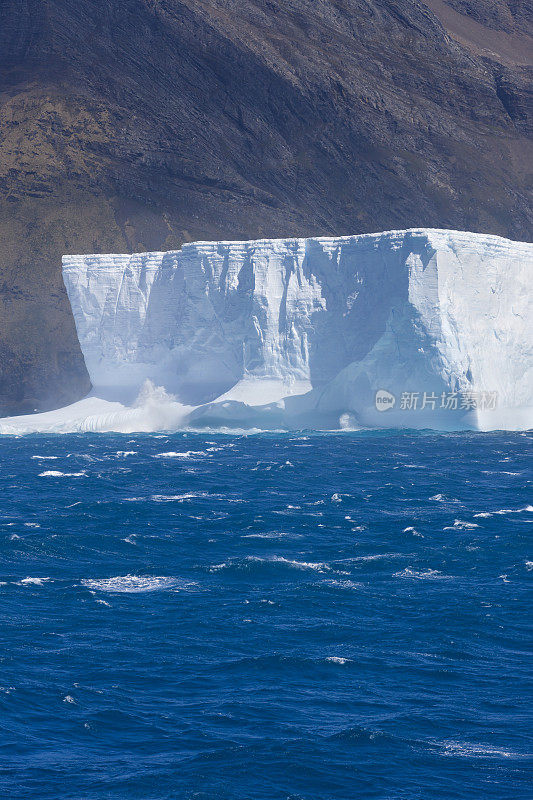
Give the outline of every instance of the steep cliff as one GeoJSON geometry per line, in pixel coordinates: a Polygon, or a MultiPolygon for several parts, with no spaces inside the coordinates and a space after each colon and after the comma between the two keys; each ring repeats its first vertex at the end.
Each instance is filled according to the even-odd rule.
{"type": "Polygon", "coordinates": [[[193,239],[240,239],[265,236],[335,235],[424,225],[474,230],[524,239],[531,238],[530,163],[531,16],[528,2],[372,0],[102,0],[6,0],[0,9],[0,320],[0,412],[58,406],[86,393],[89,383],[60,276],[62,253],[171,249],[193,239]]]}

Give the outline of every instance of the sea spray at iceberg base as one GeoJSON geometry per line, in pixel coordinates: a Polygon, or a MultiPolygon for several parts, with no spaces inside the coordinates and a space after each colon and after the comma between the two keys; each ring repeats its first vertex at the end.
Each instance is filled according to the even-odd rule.
{"type": "Polygon", "coordinates": [[[426,228],[346,237],[191,243],[178,251],[119,255],[64,256],[63,275],[93,390],[88,398],[56,412],[2,420],[0,433],[21,433],[35,431],[149,431],[194,428],[265,429],[340,428],[525,429],[533,427],[533,359],[530,343],[533,315],[529,289],[533,260],[533,245],[487,235],[426,228]]]}

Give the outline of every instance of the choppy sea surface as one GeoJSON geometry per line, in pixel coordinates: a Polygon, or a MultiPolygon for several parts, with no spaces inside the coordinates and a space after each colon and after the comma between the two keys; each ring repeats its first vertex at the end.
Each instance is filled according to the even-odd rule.
{"type": "Polygon", "coordinates": [[[533,573],[531,467],[532,434],[385,433],[223,435],[217,434],[32,436],[0,439],[0,789],[7,798],[98,800],[189,798],[196,800],[353,800],[510,799],[531,797],[531,738],[530,586],[533,573]]]}

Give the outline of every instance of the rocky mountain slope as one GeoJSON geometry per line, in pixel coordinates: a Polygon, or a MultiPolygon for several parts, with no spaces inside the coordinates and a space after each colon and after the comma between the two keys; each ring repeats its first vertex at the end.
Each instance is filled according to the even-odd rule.
{"type": "Polygon", "coordinates": [[[528,0],[169,0],[3,0],[0,15],[0,411],[10,413],[58,406],[82,396],[90,386],[61,279],[61,254],[79,252],[118,252],[176,248],[188,240],[346,234],[418,226],[448,227],[529,239],[532,225],[531,66],[533,16],[528,0]]]}

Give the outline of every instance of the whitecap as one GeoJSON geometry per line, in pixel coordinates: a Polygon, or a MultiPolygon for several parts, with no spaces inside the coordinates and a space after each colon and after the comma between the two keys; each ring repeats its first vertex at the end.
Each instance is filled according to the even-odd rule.
{"type": "Polygon", "coordinates": [[[528,758],[528,754],[519,754],[508,750],[487,745],[453,741],[445,741],[441,742],[434,742],[433,745],[444,751],[446,755],[474,758],[528,758]]]}
{"type": "Polygon", "coordinates": [[[450,579],[452,576],[447,576],[436,570],[430,569],[419,571],[414,570],[409,567],[401,571],[394,573],[393,577],[420,579],[450,579]]]}
{"type": "Polygon", "coordinates": [[[529,571],[533,570],[533,561],[526,561],[525,564],[527,570],[529,571]]]}
{"type": "Polygon", "coordinates": [[[388,558],[400,558],[405,555],[402,553],[386,553],[382,554],[374,554],[354,557],[353,561],[358,562],[368,562],[388,558]]]}
{"type": "Polygon", "coordinates": [[[81,580],[81,584],[90,590],[101,591],[112,593],[139,593],[173,589],[186,589],[196,585],[191,582],[184,582],[179,579],[174,577],[158,576],[143,576],[127,575],[125,576],[118,576],[105,579],[85,579],[81,580]]]}
{"type": "Polygon", "coordinates": [[[70,695],[66,695],[63,699],[63,702],[70,704],[75,704],[76,702],[74,698],[70,695]]]}
{"type": "Polygon", "coordinates": [[[424,536],[413,527],[409,525],[409,527],[404,528],[402,532],[412,534],[412,535],[420,538],[424,538],[424,536]]]}
{"type": "Polygon", "coordinates": [[[53,470],[49,470],[43,472],[39,474],[39,477],[81,477],[86,475],[85,471],[65,473],[63,472],[53,470]]]}
{"type": "Polygon", "coordinates": [[[272,532],[259,533],[247,534],[243,535],[242,538],[265,539],[277,539],[285,537],[299,538],[302,534],[296,534],[288,532],[280,532],[274,531],[272,532]]]}
{"type": "Polygon", "coordinates": [[[110,603],[103,599],[97,597],[95,592],[91,590],[91,595],[92,595],[96,603],[101,604],[105,606],[110,608],[112,607],[110,603]]]}
{"type": "Polygon", "coordinates": [[[241,568],[250,564],[280,564],[287,567],[302,570],[313,570],[321,572],[328,571],[332,568],[328,564],[320,562],[303,562],[290,559],[280,556],[274,556],[262,558],[255,556],[248,556],[241,560],[231,560],[213,565],[208,570],[214,572],[233,567],[241,568]]]}
{"type": "Polygon", "coordinates": [[[130,450],[132,451],[118,451],[116,452],[116,456],[123,458],[133,455],[137,453],[137,451],[130,450]]]}
{"type": "Polygon", "coordinates": [[[353,660],[343,657],[334,656],[330,656],[325,659],[328,662],[334,663],[338,664],[343,665],[352,661],[353,660]]]}
{"type": "Polygon", "coordinates": [[[490,517],[496,515],[518,514],[523,513],[533,513],[533,505],[526,505],[525,507],[517,509],[502,509],[491,512],[480,512],[474,515],[474,517],[490,517]]]}
{"type": "Polygon", "coordinates": [[[456,519],[454,522],[453,526],[449,526],[444,528],[443,530],[464,530],[477,528],[480,526],[477,524],[464,521],[456,519]]]}
{"type": "Polygon", "coordinates": [[[25,522],[24,525],[25,527],[36,528],[40,528],[40,524],[35,522],[25,522]]]}
{"type": "Polygon", "coordinates": [[[38,585],[40,586],[51,579],[47,577],[42,578],[36,577],[28,577],[17,581],[15,585],[21,586],[38,585]]]}
{"type": "Polygon", "coordinates": [[[212,497],[216,497],[216,495],[210,495],[205,492],[191,492],[175,495],[154,495],[151,497],[152,501],[157,502],[168,502],[177,501],[179,502],[199,498],[212,497]]]}
{"type": "Polygon", "coordinates": [[[364,588],[364,584],[345,579],[323,579],[320,584],[322,586],[324,585],[330,587],[351,590],[364,588]]]}
{"type": "Polygon", "coordinates": [[[195,456],[199,456],[206,455],[206,451],[188,451],[182,452],[168,451],[170,452],[165,452],[154,455],[153,458],[190,458],[195,456]]]}
{"type": "Polygon", "coordinates": [[[305,569],[314,570],[321,572],[330,570],[331,568],[328,564],[321,562],[302,562],[295,560],[288,559],[284,557],[277,556],[273,556],[270,560],[275,563],[280,563],[293,568],[305,570],[305,569]]]}

